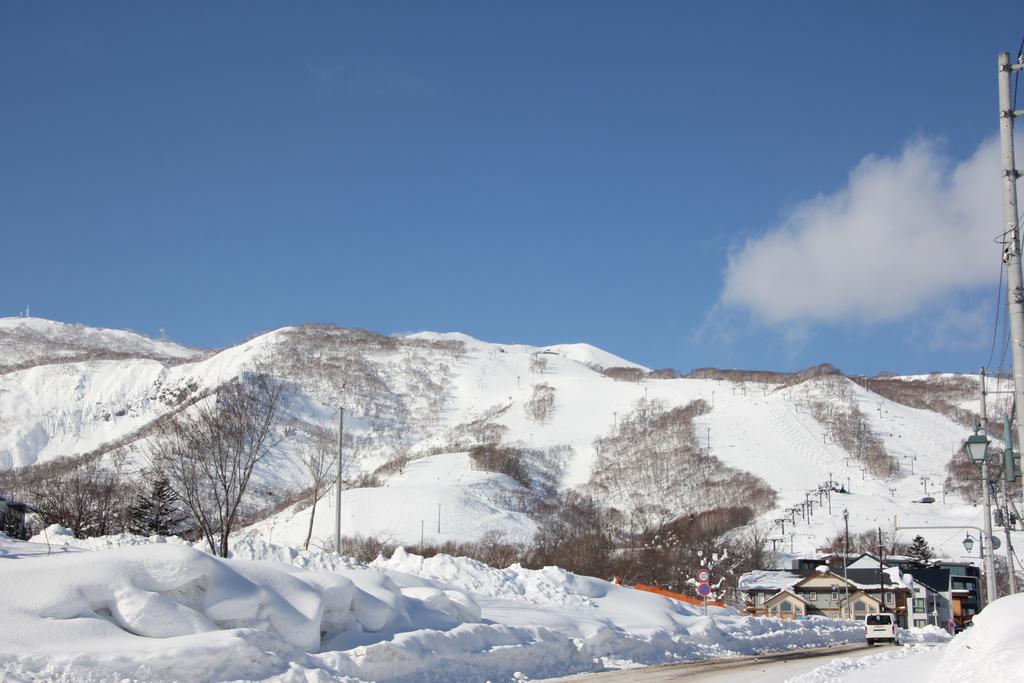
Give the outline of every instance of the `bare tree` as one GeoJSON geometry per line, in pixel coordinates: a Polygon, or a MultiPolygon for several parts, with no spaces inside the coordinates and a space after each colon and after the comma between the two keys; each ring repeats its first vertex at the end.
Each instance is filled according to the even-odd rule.
{"type": "Polygon", "coordinates": [[[530,367],[530,372],[536,374],[544,374],[547,368],[547,358],[539,352],[536,352],[531,355],[529,367],[530,367]]]}
{"type": "Polygon", "coordinates": [[[335,482],[337,477],[336,471],[337,463],[337,431],[326,427],[316,427],[312,432],[311,442],[304,448],[302,455],[302,463],[309,481],[312,500],[308,529],[304,544],[304,550],[308,550],[313,530],[316,507],[318,502],[330,489],[335,482]]]}
{"type": "Polygon", "coordinates": [[[539,423],[543,423],[547,422],[554,412],[555,398],[555,388],[546,383],[533,385],[533,390],[531,398],[524,405],[524,411],[528,419],[539,423]]]}
{"type": "Polygon", "coordinates": [[[112,458],[112,468],[102,467],[98,458],[63,459],[29,477],[24,483],[30,503],[40,512],[47,523],[56,523],[71,530],[79,538],[122,532],[128,526],[129,504],[135,492],[133,483],[125,476],[123,470],[124,456],[116,451],[112,458]]]}
{"type": "Polygon", "coordinates": [[[254,469],[280,442],[284,433],[282,428],[291,394],[284,384],[264,373],[253,373],[233,380],[220,387],[213,396],[159,423],[153,451],[153,474],[166,479],[175,495],[192,517],[196,527],[208,543],[212,551],[225,558],[228,553],[228,538],[238,520],[254,469]]]}

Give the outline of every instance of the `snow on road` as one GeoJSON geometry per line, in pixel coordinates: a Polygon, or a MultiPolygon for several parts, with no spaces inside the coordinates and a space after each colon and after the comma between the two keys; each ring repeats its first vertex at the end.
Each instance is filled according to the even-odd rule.
{"type": "Polygon", "coordinates": [[[785,681],[789,683],[830,683],[834,681],[872,683],[882,680],[898,681],[902,683],[925,683],[932,680],[934,672],[945,649],[943,646],[917,644],[900,647],[889,647],[880,652],[869,650],[854,655],[835,658],[827,664],[799,674],[794,671],[780,671],[778,676],[762,677],[762,681],[785,681]]]}

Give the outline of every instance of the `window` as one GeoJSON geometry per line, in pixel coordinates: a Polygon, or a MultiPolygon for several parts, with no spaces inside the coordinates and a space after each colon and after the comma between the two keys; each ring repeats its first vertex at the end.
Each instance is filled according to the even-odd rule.
{"type": "Polygon", "coordinates": [[[764,593],[758,592],[755,596],[755,603],[758,605],[763,605],[765,597],[764,593]]]}
{"type": "Polygon", "coordinates": [[[918,612],[926,612],[925,598],[913,598],[913,611],[918,612]]]}
{"type": "Polygon", "coordinates": [[[780,610],[783,614],[787,614],[793,612],[793,608],[791,604],[788,600],[783,600],[780,605],[780,610]]]}
{"type": "Polygon", "coordinates": [[[817,596],[816,592],[812,591],[807,593],[807,598],[810,602],[814,602],[817,600],[817,596]]]}
{"type": "Polygon", "coordinates": [[[922,628],[926,626],[927,626],[927,620],[923,619],[914,619],[913,624],[915,628],[922,628]]]}
{"type": "Polygon", "coordinates": [[[864,613],[866,610],[866,606],[864,602],[857,600],[854,604],[854,613],[864,613]]]}
{"type": "Polygon", "coordinates": [[[893,623],[892,615],[886,614],[879,614],[877,615],[870,615],[866,617],[866,624],[871,625],[889,625],[893,623]]]}
{"type": "Polygon", "coordinates": [[[895,602],[895,597],[894,593],[890,592],[884,592],[884,601],[885,605],[889,606],[893,606],[895,602]]]}

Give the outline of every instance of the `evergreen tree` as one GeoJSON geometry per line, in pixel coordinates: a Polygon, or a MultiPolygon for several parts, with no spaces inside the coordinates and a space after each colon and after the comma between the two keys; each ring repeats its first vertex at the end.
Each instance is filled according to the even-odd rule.
{"type": "Polygon", "coordinates": [[[130,529],[132,533],[143,535],[159,535],[168,536],[180,531],[186,516],[176,507],[174,497],[169,481],[165,478],[159,478],[152,483],[150,490],[147,494],[140,495],[131,509],[130,520],[130,529]]]}
{"type": "Polygon", "coordinates": [[[921,535],[916,535],[906,553],[916,561],[923,564],[933,557],[934,554],[929,544],[921,535]]]}

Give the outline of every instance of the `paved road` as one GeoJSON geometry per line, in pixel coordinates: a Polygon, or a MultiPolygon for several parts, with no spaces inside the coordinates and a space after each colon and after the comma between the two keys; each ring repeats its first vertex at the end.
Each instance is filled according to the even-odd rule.
{"type": "Polygon", "coordinates": [[[598,683],[625,683],[635,681],[646,683],[666,683],[674,681],[685,681],[691,683],[755,681],[759,683],[784,680],[808,672],[825,664],[835,657],[857,658],[880,653],[889,646],[870,647],[863,643],[799,650],[782,653],[675,664],[659,665],[552,680],[576,683],[583,681],[598,683]]]}

